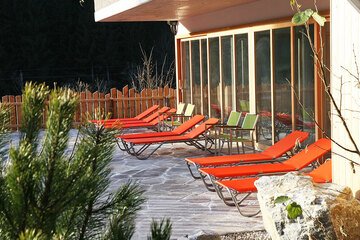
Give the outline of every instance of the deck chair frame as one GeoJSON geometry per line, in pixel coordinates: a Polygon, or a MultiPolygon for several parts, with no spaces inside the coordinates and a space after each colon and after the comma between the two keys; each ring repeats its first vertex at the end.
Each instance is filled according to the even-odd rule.
{"type": "MultiPolygon", "coordinates": [[[[298,149],[294,149],[295,145],[304,141],[309,137],[309,133],[300,131],[295,131],[288,135],[278,142],[271,146],[263,152],[248,155],[240,154],[228,156],[217,156],[202,158],[207,160],[206,162],[202,161],[201,164],[196,160],[201,158],[185,158],[186,164],[191,175],[195,179],[201,179],[204,177],[201,175],[196,175],[192,169],[192,165],[198,173],[198,169],[202,167],[217,167],[226,165],[226,166],[247,164],[260,163],[281,161],[285,158],[289,157],[296,153],[298,149]],[[292,143],[286,145],[282,150],[274,153],[272,149],[278,149],[284,143],[292,143]],[[225,158],[229,159],[227,161],[223,160],[220,164],[215,164],[216,159],[223,159],[225,158]],[[248,156],[256,156],[257,158],[249,160],[248,156]]],[[[210,187],[211,185],[205,185],[210,187]]]]}
{"type": "Polygon", "coordinates": [[[118,144],[120,149],[125,151],[141,160],[147,159],[162,146],[165,144],[174,143],[184,143],[190,146],[193,146],[199,149],[204,150],[209,150],[206,145],[202,144],[201,141],[206,140],[204,136],[210,128],[211,129],[219,120],[215,118],[210,118],[199,126],[195,128],[187,134],[181,136],[158,138],[147,138],[146,140],[140,139],[140,143],[136,143],[137,139],[127,140],[121,139],[123,148],[118,144]],[[159,144],[146,155],[143,154],[149,147],[155,144],[159,144]],[[192,135],[195,131],[199,131],[196,136],[192,137],[192,135]],[[138,145],[143,145],[138,149],[134,149],[138,145]]]}
{"type": "MultiPolygon", "coordinates": [[[[223,181],[217,181],[214,183],[222,188],[225,188],[231,197],[233,204],[231,205],[236,206],[239,213],[243,216],[247,217],[251,217],[255,216],[260,213],[260,210],[250,213],[245,213],[242,208],[247,207],[242,205],[247,198],[252,194],[257,192],[256,188],[253,183],[260,178],[246,178],[238,181],[237,180],[223,181]],[[234,189],[231,185],[235,183],[238,184],[244,183],[242,184],[247,184],[248,189],[244,191],[242,189],[241,191],[234,189]]],[[[327,161],[314,170],[308,173],[303,174],[312,177],[314,183],[327,183],[332,181],[331,176],[331,160],[327,160],[327,161]],[[328,176],[323,176],[322,173],[323,171],[328,172],[328,176]]],[[[225,198],[222,194],[222,199],[226,199],[225,198]]],[[[228,206],[229,204],[227,201],[226,203],[228,206]]]]}
{"type": "MultiPolygon", "coordinates": [[[[239,175],[235,174],[222,174],[221,176],[213,174],[208,171],[200,169],[199,172],[204,175],[202,178],[206,188],[211,191],[215,191],[218,195],[224,202],[226,205],[233,206],[234,202],[229,202],[229,198],[223,196],[222,190],[216,182],[217,180],[222,179],[229,179],[249,177],[253,177],[265,175],[277,175],[286,173],[292,171],[299,171],[308,166],[312,164],[318,159],[322,157],[326,154],[331,151],[331,140],[323,138],[308,146],[308,148],[295,155],[291,158],[281,163],[267,164],[255,164],[251,165],[243,166],[236,166],[232,169],[239,168],[243,170],[239,175]],[[245,171],[247,166],[252,167],[275,167],[274,169],[257,171],[258,172],[245,171]],[[296,160],[301,160],[305,159],[306,154],[312,154],[313,152],[314,156],[309,156],[309,159],[305,160],[300,163],[295,167],[292,163],[296,160]],[[210,180],[212,187],[210,187],[210,183],[206,182],[206,178],[210,180]],[[276,164],[280,164],[278,168],[278,171],[276,168],[276,164]],[[283,169],[279,169],[282,165],[284,168],[283,169]]],[[[232,167],[228,167],[226,168],[220,168],[216,170],[224,171],[232,167]]]]}

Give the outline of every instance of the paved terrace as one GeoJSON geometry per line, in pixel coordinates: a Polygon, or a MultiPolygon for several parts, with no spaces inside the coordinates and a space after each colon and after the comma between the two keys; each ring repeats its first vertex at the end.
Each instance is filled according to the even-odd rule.
{"type": "MultiPolygon", "coordinates": [[[[173,230],[172,239],[179,239],[197,232],[201,230],[216,232],[220,234],[231,233],[263,229],[262,219],[260,215],[250,218],[242,217],[235,208],[227,206],[217,197],[216,193],[207,191],[204,186],[201,180],[194,180],[189,173],[183,158],[188,157],[210,155],[210,154],[184,144],[168,144],[160,148],[153,156],[146,160],[139,160],[135,157],[131,156],[117,148],[114,155],[114,158],[111,164],[112,172],[111,178],[112,182],[111,188],[113,189],[126,182],[130,179],[138,182],[146,191],[147,200],[139,214],[137,219],[136,232],[133,238],[135,240],[145,240],[150,231],[150,224],[153,219],[161,219],[164,217],[170,217],[173,225],[173,230]]],[[[70,145],[72,146],[76,138],[77,131],[71,130],[70,145]]],[[[14,145],[18,143],[19,133],[14,133],[12,137],[14,145]]],[[[253,196],[252,202],[256,199],[253,196]]]]}
{"type": "Polygon", "coordinates": [[[263,229],[263,227],[261,215],[256,217],[250,218],[242,217],[238,212],[236,208],[227,206],[219,199],[216,193],[207,191],[204,186],[201,180],[194,180],[191,176],[183,159],[187,157],[210,155],[210,154],[184,144],[168,144],[163,146],[152,156],[146,160],[140,160],[117,149],[112,163],[113,173],[112,178],[113,186],[117,186],[125,182],[129,179],[137,181],[146,191],[147,202],[144,205],[137,219],[137,229],[133,239],[145,239],[150,230],[150,224],[152,219],[160,219],[164,217],[170,217],[173,225],[173,230],[172,239],[178,239],[187,235],[191,235],[200,230],[212,231],[221,234],[263,229]]]}

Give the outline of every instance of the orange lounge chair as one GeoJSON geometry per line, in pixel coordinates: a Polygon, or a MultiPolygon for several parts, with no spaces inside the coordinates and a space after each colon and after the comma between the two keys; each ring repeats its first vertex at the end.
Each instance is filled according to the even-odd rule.
{"type": "MultiPolygon", "coordinates": [[[[257,192],[256,186],[255,188],[254,182],[260,178],[258,176],[253,178],[247,178],[231,180],[216,181],[215,183],[219,189],[225,188],[230,195],[233,202],[242,216],[251,217],[257,215],[260,211],[260,210],[254,213],[245,213],[242,208],[242,203],[253,193],[257,192]],[[239,199],[239,195],[242,197],[239,199]]],[[[312,177],[313,182],[318,183],[327,183],[332,182],[332,167],[331,160],[328,160],[313,171],[304,174],[312,177]]],[[[222,196],[223,200],[225,198],[222,196]]]]}
{"type": "Polygon", "coordinates": [[[194,165],[196,169],[203,167],[212,167],[224,165],[235,164],[244,164],[274,161],[293,149],[295,146],[297,141],[302,142],[308,138],[309,132],[295,131],[288,135],[265,150],[263,152],[259,153],[241,154],[225,156],[218,156],[198,158],[186,158],[185,160],[188,168],[192,177],[196,179],[200,179],[200,177],[195,175],[191,169],[191,165],[194,165]]]}
{"type": "Polygon", "coordinates": [[[204,120],[204,116],[202,115],[196,115],[193,117],[185,122],[175,129],[171,131],[157,132],[136,133],[132,134],[126,134],[117,136],[117,138],[122,139],[134,139],[139,138],[158,137],[177,136],[178,136],[186,132],[192,128],[196,126],[195,125],[204,120]]]}
{"type": "Polygon", "coordinates": [[[174,108],[169,110],[155,118],[151,121],[147,123],[148,122],[138,122],[132,123],[130,122],[117,124],[115,125],[105,125],[106,128],[119,128],[124,130],[125,129],[144,128],[150,128],[159,129],[159,124],[165,119],[172,114],[176,112],[176,108],[175,110],[174,108]]]}
{"type": "Polygon", "coordinates": [[[204,116],[200,115],[196,115],[175,129],[176,130],[161,132],[151,132],[141,133],[125,134],[117,136],[117,137],[121,142],[117,141],[118,147],[122,150],[126,150],[124,145],[127,144],[123,141],[125,140],[134,139],[149,138],[160,137],[179,136],[192,128],[197,124],[202,121],[203,121],[204,117],[204,116]]]}
{"type": "MultiPolygon", "coordinates": [[[[164,115],[164,113],[166,113],[171,109],[168,107],[162,107],[162,108],[156,111],[150,115],[145,118],[141,120],[127,121],[109,121],[111,122],[106,121],[103,123],[105,127],[112,128],[118,128],[123,126],[121,125],[130,124],[147,124],[151,122],[160,116],[164,115]]],[[[172,112],[174,111],[173,109],[172,112]]],[[[176,110],[175,111],[176,113],[176,110]]]]}
{"type": "Polygon", "coordinates": [[[104,120],[91,120],[91,122],[96,123],[102,123],[106,122],[106,123],[110,122],[121,121],[136,121],[144,119],[147,116],[155,111],[159,109],[159,105],[153,105],[153,106],[147,109],[133,118],[120,118],[104,120]]]}
{"type": "Polygon", "coordinates": [[[216,124],[217,124],[219,120],[215,118],[211,118],[206,121],[186,134],[185,135],[177,136],[159,137],[149,138],[127,139],[123,139],[123,143],[126,151],[130,154],[135,156],[139,159],[143,160],[148,158],[158,149],[163,145],[169,143],[178,143],[182,142],[195,147],[202,150],[208,149],[198,141],[205,140],[201,136],[205,134],[211,128],[216,124]],[[150,151],[150,153],[144,156],[142,155],[146,149],[147,149],[154,144],[159,144],[155,148],[150,151]],[[136,150],[134,146],[137,146],[140,145],[140,149],[136,150]]]}
{"type": "Polygon", "coordinates": [[[264,175],[277,174],[284,173],[292,171],[298,171],[306,167],[314,162],[318,159],[323,156],[331,150],[331,140],[323,138],[310,145],[305,149],[288,159],[283,162],[274,163],[258,164],[249,165],[243,166],[221,167],[217,168],[200,168],[198,173],[202,174],[202,179],[206,187],[210,190],[215,190],[219,194],[220,194],[219,190],[214,182],[219,179],[228,178],[237,178],[253,176],[264,175]],[[209,188],[210,184],[206,182],[205,176],[209,178],[214,189],[209,188]]]}

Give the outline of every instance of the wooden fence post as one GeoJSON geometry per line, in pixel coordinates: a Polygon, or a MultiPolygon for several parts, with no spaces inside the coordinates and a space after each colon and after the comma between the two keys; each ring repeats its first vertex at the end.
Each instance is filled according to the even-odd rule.
{"type": "Polygon", "coordinates": [[[136,113],[135,110],[135,90],[136,89],[133,88],[129,89],[129,117],[134,117],[136,113]]]}
{"type": "Polygon", "coordinates": [[[125,118],[130,117],[129,114],[129,107],[128,109],[129,104],[128,100],[129,94],[129,89],[127,85],[124,88],[123,86],[123,91],[122,91],[124,99],[123,100],[123,113],[124,113],[123,117],[125,118]]]}
{"type": "Polygon", "coordinates": [[[111,88],[110,93],[111,100],[112,116],[110,117],[114,118],[118,118],[117,105],[118,101],[117,103],[117,89],[115,88],[111,88]]]}

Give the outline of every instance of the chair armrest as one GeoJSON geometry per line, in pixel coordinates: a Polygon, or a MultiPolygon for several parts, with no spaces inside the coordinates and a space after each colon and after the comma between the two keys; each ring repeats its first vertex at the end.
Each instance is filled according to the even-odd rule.
{"type": "Polygon", "coordinates": [[[229,128],[227,129],[237,128],[237,126],[230,126],[226,124],[218,124],[214,125],[215,127],[222,128],[229,128]]]}
{"type": "Polygon", "coordinates": [[[256,128],[247,128],[235,127],[231,127],[232,130],[239,131],[249,131],[256,130],[256,128]]]}
{"type": "Polygon", "coordinates": [[[192,117],[190,116],[186,116],[183,114],[174,114],[170,116],[174,117],[183,118],[188,117],[192,117]]]}

